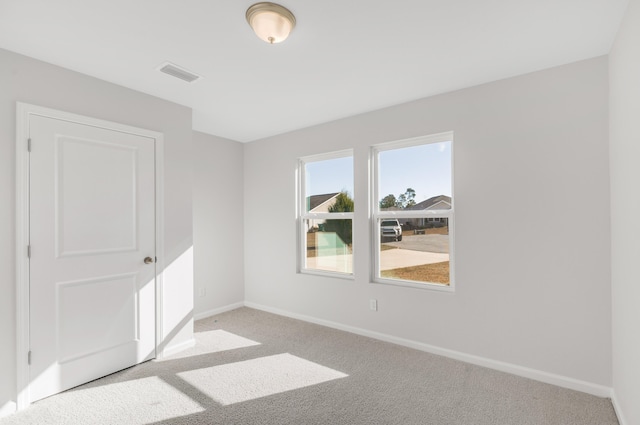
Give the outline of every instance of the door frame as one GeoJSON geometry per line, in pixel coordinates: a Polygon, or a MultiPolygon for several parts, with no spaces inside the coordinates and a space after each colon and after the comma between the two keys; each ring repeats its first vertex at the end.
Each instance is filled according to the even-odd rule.
{"type": "Polygon", "coordinates": [[[155,313],[155,342],[156,358],[162,358],[163,353],[158,349],[162,340],[164,252],[164,166],[164,137],[162,133],[67,112],[16,101],[16,251],[16,360],[17,382],[16,394],[17,410],[22,410],[31,404],[28,356],[29,350],[30,314],[29,285],[30,281],[29,268],[29,261],[27,249],[30,240],[29,217],[30,212],[29,193],[30,158],[28,149],[29,129],[31,116],[41,116],[146,137],[154,140],[155,152],[155,234],[156,240],[155,313]]]}

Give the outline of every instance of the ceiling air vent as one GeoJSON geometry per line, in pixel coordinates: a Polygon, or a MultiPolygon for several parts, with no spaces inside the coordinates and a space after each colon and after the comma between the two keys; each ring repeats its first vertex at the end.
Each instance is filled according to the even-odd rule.
{"type": "Polygon", "coordinates": [[[194,82],[202,78],[202,77],[176,65],[168,62],[158,67],[159,71],[174,77],[190,83],[194,82]]]}

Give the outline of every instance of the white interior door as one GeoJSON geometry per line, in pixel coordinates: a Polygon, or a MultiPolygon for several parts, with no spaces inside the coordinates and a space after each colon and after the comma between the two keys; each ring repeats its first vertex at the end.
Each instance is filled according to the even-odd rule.
{"type": "Polygon", "coordinates": [[[30,289],[29,300],[31,361],[30,368],[30,401],[37,400],[155,357],[155,260],[155,221],[155,139],[109,129],[41,116],[30,116],[29,135],[31,142],[30,165],[30,289]]]}

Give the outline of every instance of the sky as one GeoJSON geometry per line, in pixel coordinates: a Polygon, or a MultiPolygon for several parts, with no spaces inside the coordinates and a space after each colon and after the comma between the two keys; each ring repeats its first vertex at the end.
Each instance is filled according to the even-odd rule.
{"type": "MultiPolygon", "coordinates": [[[[451,142],[442,142],[385,151],[380,152],[379,163],[380,168],[379,197],[378,201],[388,194],[393,194],[396,198],[408,188],[414,189],[416,193],[415,201],[419,202],[433,196],[442,195],[451,196],[451,142]]],[[[322,161],[306,163],[306,196],[337,192],[347,190],[353,197],[353,157],[348,157],[322,161]]]]}

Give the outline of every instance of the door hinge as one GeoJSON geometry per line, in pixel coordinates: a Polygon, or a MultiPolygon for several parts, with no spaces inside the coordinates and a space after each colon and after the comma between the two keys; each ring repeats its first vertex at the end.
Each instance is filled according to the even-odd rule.
{"type": "Polygon", "coordinates": [[[31,138],[28,138],[27,143],[27,148],[28,152],[31,152],[31,138]]]}
{"type": "Polygon", "coordinates": [[[27,247],[27,257],[30,258],[31,258],[31,247],[29,244],[27,247]]]}
{"type": "Polygon", "coordinates": [[[31,365],[31,361],[32,353],[30,350],[28,353],[28,365],[31,365]]]}

